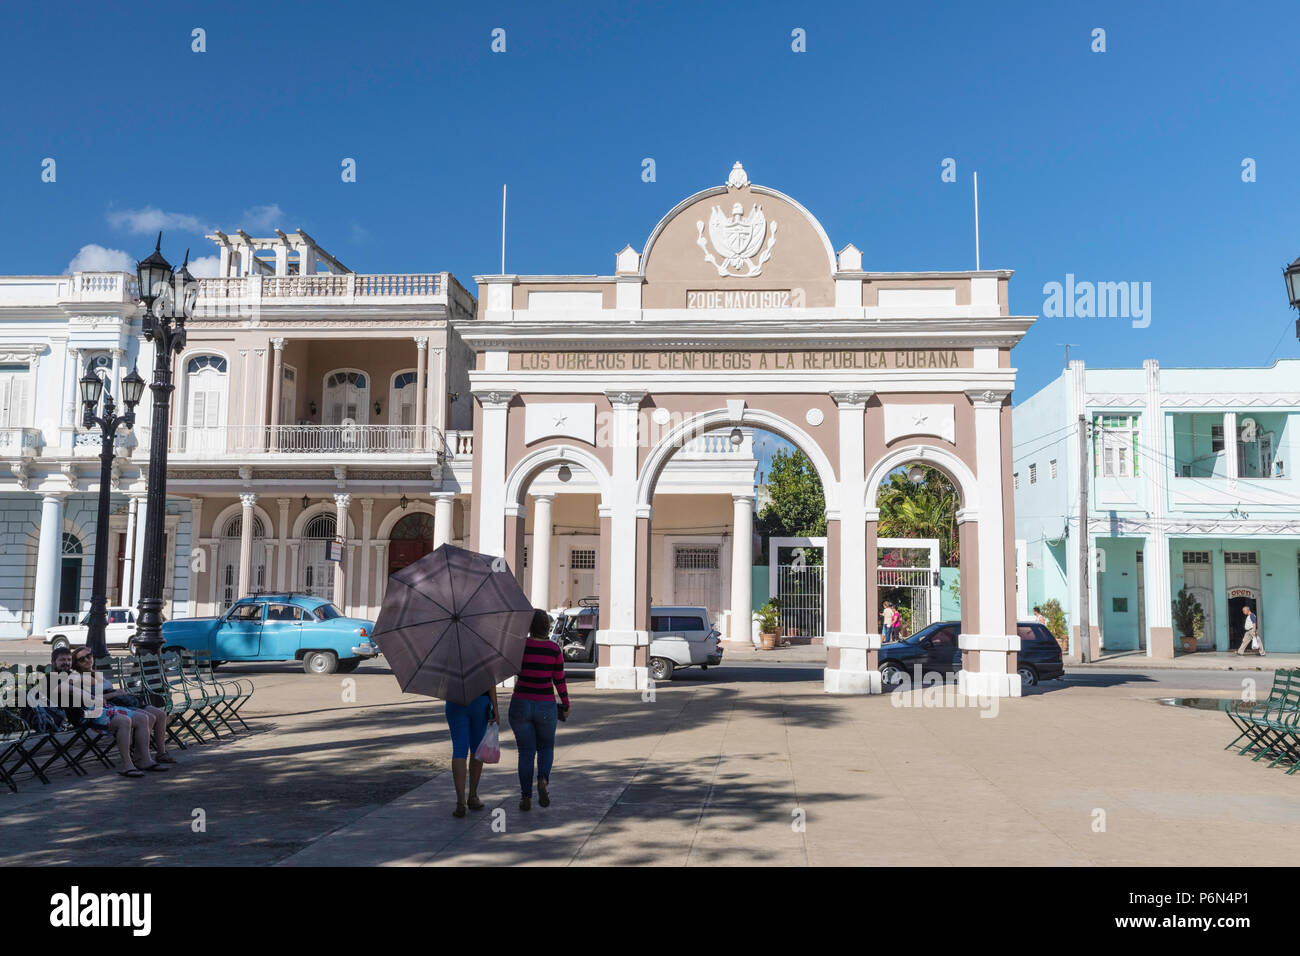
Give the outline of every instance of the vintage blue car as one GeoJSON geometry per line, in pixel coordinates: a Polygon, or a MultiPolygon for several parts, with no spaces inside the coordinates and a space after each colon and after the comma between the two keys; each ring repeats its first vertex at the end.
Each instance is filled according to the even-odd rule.
{"type": "Polygon", "coordinates": [[[331,603],[321,598],[303,594],[286,592],[254,595],[240,599],[222,616],[181,619],[165,622],[162,631],[164,649],[182,649],[206,652],[214,663],[233,661],[278,661],[299,660],[308,674],[328,674],[353,671],[362,661],[377,655],[380,649],[369,639],[375,628],[372,621],[346,617],[331,603]]]}

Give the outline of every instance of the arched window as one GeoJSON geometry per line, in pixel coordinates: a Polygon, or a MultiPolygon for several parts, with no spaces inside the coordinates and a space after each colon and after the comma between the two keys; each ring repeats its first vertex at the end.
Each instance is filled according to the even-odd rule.
{"type": "Polygon", "coordinates": [[[390,423],[396,425],[414,425],[416,421],[416,409],[419,398],[417,389],[418,377],[416,371],[405,371],[394,376],[390,404],[390,423]]]}
{"type": "Polygon", "coordinates": [[[326,376],[324,392],[324,416],[322,424],[338,426],[348,421],[358,424],[368,423],[369,403],[369,382],[366,373],[355,370],[338,370],[326,376]]]}
{"type": "MultiPolygon", "coordinates": [[[[243,595],[239,594],[241,558],[242,514],[237,513],[228,518],[223,527],[219,546],[218,579],[220,594],[220,612],[224,612],[243,595]]],[[[250,585],[253,590],[264,590],[266,582],[265,549],[259,545],[252,550],[252,569],[250,577],[250,585]]],[[[265,537],[265,529],[261,518],[255,514],[253,520],[252,537],[257,540],[265,537]]]]}
{"type": "Polygon", "coordinates": [[[82,543],[76,535],[64,531],[62,538],[58,622],[62,624],[72,624],[77,623],[80,605],[80,593],[84,551],[82,543]]]}
{"type": "Polygon", "coordinates": [[[83,555],[83,547],[79,539],[75,535],[65,532],[62,536],[62,554],[67,555],[83,555]]]}
{"type": "Polygon", "coordinates": [[[335,515],[327,512],[321,512],[310,519],[303,531],[301,580],[299,589],[314,596],[327,598],[332,597],[333,583],[333,569],[326,552],[327,543],[335,538],[337,525],[335,515]]]}
{"type": "Polygon", "coordinates": [[[186,365],[186,421],[188,426],[184,448],[191,450],[223,450],[222,429],[225,424],[227,369],[227,359],[216,355],[199,355],[189,358],[186,365]]]}
{"type": "MultiPolygon", "coordinates": [[[[242,514],[235,514],[227,521],[223,533],[223,537],[238,538],[242,537],[242,514]]],[[[264,526],[260,517],[254,515],[252,534],[253,538],[265,538],[264,526]]]]}

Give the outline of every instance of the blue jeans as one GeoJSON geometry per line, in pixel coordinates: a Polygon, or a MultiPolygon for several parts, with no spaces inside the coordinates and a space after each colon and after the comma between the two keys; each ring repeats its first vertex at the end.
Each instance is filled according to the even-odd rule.
{"type": "Polygon", "coordinates": [[[555,702],[536,701],[512,698],[508,712],[508,719],[517,744],[518,756],[518,772],[522,795],[531,797],[533,784],[533,762],[536,755],[537,779],[549,782],[554,753],[554,745],[558,719],[558,708],[555,702]]]}
{"type": "Polygon", "coordinates": [[[486,731],[491,703],[489,696],[484,694],[467,705],[456,704],[448,701],[445,707],[445,713],[453,745],[453,759],[464,759],[471,756],[481,742],[486,731]]]}

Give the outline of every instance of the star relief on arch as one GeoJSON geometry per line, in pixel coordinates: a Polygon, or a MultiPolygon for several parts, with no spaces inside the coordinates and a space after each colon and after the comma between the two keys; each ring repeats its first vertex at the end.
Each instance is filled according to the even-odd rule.
{"type": "MultiPolygon", "coordinates": [[[[746,278],[761,275],[763,265],[770,259],[776,239],[778,223],[774,220],[769,224],[760,204],[755,202],[746,216],[742,202],[735,201],[729,216],[717,204],[712,208],[708,225],[708,239],[705,238],[705,223],[697,219],[697,245],[703,250],[705,260],[717,270],[719,276],[746,278]],[[710,250],[710,242],[716,255],[710,250]]],[[[740,162],[736,162],[728,178],[727,185],[729,193],[748,186],[749,180],[740,162]]]]}

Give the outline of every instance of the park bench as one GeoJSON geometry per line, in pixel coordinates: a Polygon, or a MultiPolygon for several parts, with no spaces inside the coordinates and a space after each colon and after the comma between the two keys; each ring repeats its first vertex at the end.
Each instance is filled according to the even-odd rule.
{"type": "MultiPolygon", "coordinates": [[[[90,758],[107,767],[112,768],[111,749],[114,737],[106,728],[87,722],[56,728],[34,727],[24,718],[23,709],[17,706],[18,696],[11,706],[8,701],[0,711],[0,777],[14,792],[18,791],[14,773],[27,766],[42,783],[50,783],[47,772],[54,763],[61,761],[77,775],[87,775],[82,763],[90,758]]],[[[22,699],[32,700],[35,692],[40,691],[38,699],[52,705],[49,688],[45,684],[47,668],[32,671],[16,667],[6,669],[17,693],[21,681],[22,699]]]]}
{"type": "Polygon", "coordinates": [[[1285,669],[1275,671],[1269,695],[1264,701],[1235,701],[1226,712],[1240,733],[1225,749],[1236,747],[1245,738],[1245,742],[1238,750],[1239,755],[1251,754],[1253,762],[1272,756],[1270,768],[1284,761],[1289,762],[1288,775],[1300,768],[1300,737],[1297,733],[1300,716],[1300,669],[1285,669]]]}

